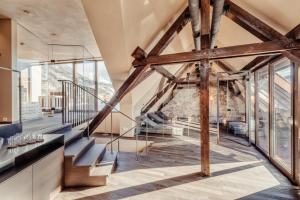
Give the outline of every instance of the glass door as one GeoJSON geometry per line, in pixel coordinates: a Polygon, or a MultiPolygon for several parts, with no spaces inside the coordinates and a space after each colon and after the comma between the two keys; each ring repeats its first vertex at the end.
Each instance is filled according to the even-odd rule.
{"type": "Polygon", "coordinates": [[[291,172],[292,168],[292,131],[293,117],[292,106],[293,99],[292,97],[293,93],[292,88],[293,84],[292,71],[292,66],[289,60],[285,59],[273,64],[272,83],[272,94],[273,98],[272,107],[272,142],[272,155],[273,159],[277,162],[289,172],[291,172]]]}
{"type": "Polygon", "coordinates": [[[266,66],[257,71],[257,79],[256,86],[257,84],[256,93],[257,98],[256,109],[256,118],[257,136],[256,140],[257,146],[261,148],[267,155],[269,152],[269,68],[270,67],[266,66]]]}
{"type": "Polygon", "coordinates": [[[255,111],[255,74],[253,73],[251,73],[250,78],[250,141],[253,143],[255,143],[255,111]]]}

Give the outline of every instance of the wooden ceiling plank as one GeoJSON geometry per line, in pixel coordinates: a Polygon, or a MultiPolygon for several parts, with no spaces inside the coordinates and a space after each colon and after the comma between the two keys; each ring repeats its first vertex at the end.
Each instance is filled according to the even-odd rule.
{"type": "Polygon", "coordinates": [[[158,73],[167,78],[170,80],[175,80],[176,78],[176,77],[162,66],[152,66],[151,68],[157,71],[158,73]]]}

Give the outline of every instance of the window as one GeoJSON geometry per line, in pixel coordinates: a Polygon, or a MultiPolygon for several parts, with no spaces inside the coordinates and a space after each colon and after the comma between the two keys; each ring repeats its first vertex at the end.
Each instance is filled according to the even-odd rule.
{"type": "Polygon", "coordinates": [[[292,86],[293,82],[292,77],[292,67],[291,62],[285,59],[278,62],[274,63],[273,67],[272,80],[272,92],[273,100],[272,105],[273,109],[272,116],[273,153],[274,159],[282,166],[289,171],[291,171],[292,151],[292,125],[293,121],[292,102],[292,86]]]}
{"type": "Polygon", "coordinates": [[[257,112],[256,120],[257,126],[256,124],[257,130],[257,145],[264,151],[268,154],[269,152],[269,73],[268,66],[266,66],[261,69],[257,71],[257,99],[256,114],[257,112]]]}
{"type": "Polygon", "coordinates": [[[255,142],[255,76],[254,78],[255,74],[253,72],[250,77],[250,108],[250,139],[254,144],[255,142]]]}

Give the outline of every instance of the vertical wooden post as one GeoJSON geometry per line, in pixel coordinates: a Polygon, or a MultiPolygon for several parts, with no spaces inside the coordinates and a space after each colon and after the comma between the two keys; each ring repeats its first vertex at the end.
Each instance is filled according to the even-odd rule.
{"type": "MultiPolygon", "coordinates": [[[[200,72],[200,123],[201,129],[200,133],[201,137],[201,174],[204,176],[210,176],[210,162],[209,149],[210,151],[209,144],[209,60],[205,59],[201,61],[200,72]]],[[[201,0],[201,49],[208,49],[210,41],[209,35],[210,31],[210,0],[201,0]]]]}

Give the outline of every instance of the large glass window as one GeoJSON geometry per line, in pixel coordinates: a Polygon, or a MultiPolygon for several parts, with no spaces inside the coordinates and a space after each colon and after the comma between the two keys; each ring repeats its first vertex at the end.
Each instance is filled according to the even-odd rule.
{"type": "Polygon", "coordinates": [[[94,61],[92,62],[76,63],[75,68],[76,66],[76,81],[79,85],[87,87],[91,89],[95,89],[95,63],[94,61]]]}
{"type": "Polygon", "coordinates": [[[269,73],[268,66],[265,67],[257,71],[257,104],[256,109],[257,117],[256,121],[257,125],[257,144],[261,149],[267,153],[269,153],[269,73]]]}
{"type": "Polygon", "coordinates": [[[292,110],[292,85],[293,81],[292,76],[292,67],[290,61],[286,60],[281,60],[273,65],[272,84],[273,104],[272,123],[273,145],[273,153],[274,159],[280,163],[284,167],[289,171],[291,171],[291,165],[292,153],[291,144],[293,115],[292,110]]]}
{"type": "MultiPolygon", "coordinates": [[[[106,68],[104,61],[99,61],[97,62],[98,72],[98,97],[104,101],[107,102],[110,100],[114,93],[114,88],[113,88],[111,80],[106,68]]],[[[99,101],[98,109],[100,109],[101,110],[103,108],[105,104],[99,101]]],[[[116,109],[119,109],[119,103],[116,107],[116,109]]]]}

